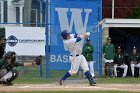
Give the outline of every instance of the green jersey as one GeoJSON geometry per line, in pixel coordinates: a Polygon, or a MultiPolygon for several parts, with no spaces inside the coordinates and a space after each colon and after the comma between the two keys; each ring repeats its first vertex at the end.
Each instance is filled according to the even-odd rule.
{"type": "Polygon", "coordinates": [[[125,57],[123,53],[115,53],[114,59],[114,63],[120,65],[124,64],[125,62],[125,57]]]}
{"type": "Polygon", "coordinates": [[[140,56],[137,52],[135,55],[133,54],[130,55],[130,61],[131,61],[135,62],[133,63],[136,64],[140,63],[140,56]]]}
{"type": "Polygon", "coordinates": [[[94,48],[93,45],[90,44],[90,45],[85,44],[83,47],[83,52],[82,52],[85,57],[87,61],[93,61],[94,58],[93,57],[94,48]]]}
{"type": "MultiPolygon", "coordinates": [[[[24,66],[24,63],[18,62],[14,62],[12,65],[15,67],[22,66],[24,66]]],[[[1,59],[0,60],[0,70],[4,65],[5,67],[8,63],[1,59]]]]}
{"type": "Polygon", "coordinates": [[[111,60],[109,59],[114,59],[115,51],[114,45],[112,44],[108,45],[107,43],[103,45],[103,54],[104,52],[105,56],[104,55],[105,59],[111,60]]]}

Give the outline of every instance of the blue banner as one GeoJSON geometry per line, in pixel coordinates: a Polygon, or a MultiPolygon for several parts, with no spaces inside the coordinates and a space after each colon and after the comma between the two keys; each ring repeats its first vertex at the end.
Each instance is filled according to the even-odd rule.
{"type": "MultiPolygon", "coordinates": [[[[101,18],[102,17],[98,14],[101,13],[101,5],[103,5],[98,2],[102,0],[51,0],[50,5],[50,10],[51,14],[50,19],[50,63],[50,69],[62,70],[66,70],[70,69],[69,55],[68,51],[66,51],[62,41],[61,35],[61,31],[66,30],[67,30],[71,33],[83,34],[92,30],[98,23],[101,18]]],[[[93,33],[91,34],[90,38],[92,43],[94,47],[94,58],[95,64],[94,66],[95,70],[98,70],[99,64],[98,66],[99,56],[99,41],[98,43],[99,37],[99,33],[98,29],[93,33]]],[[[85,42],[84,39],[81,43],[82,46],[85,42]]]]}

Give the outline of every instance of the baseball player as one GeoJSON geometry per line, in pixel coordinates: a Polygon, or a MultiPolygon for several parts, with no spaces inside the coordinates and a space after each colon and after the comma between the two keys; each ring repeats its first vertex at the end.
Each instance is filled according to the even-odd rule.
{"type": "Polygon", "coordinates": [[[61,79],[59,82],[60,85],[62,85],[65,80],[72,75],[76,74],[78,71],[80,65],[83,70],[85,75],[88,80],[90,85],[93,86],[95,85],[95,81],[93,80],[92,76],[89,71],[88,65],[85,58],[82,54],[82,49],[80,45],[79,46],[79,41],[80,41],[90,35],[90,34],[88,31],[87,33],[82,35],[72,34],[68,33],[67,29],[66,31],[65,29],[63,32],[62,30],[61,37],[62,35],[64,45],[66,46],[70,53],[71,69],[66,73],[65,74],[61,79]]]}
{"type": "Polygon", "coordinates": [[[13,85],[11,82],[17,78],[19,74],[19,71],[14,67],[23,66],[28,67],[38,65],[42,64],[41,63],[41,56],[38,56],[36,59],[36,60],[28,62],[28,61],[24,63],[16,62],[16,53],[11,51],[9,51],[9,53],[8,51],[0,61],[0,83],[6,85],[13,85]]]}
{"type": "Polygon", "coordinates": [[[114,73],[116,78],[117,76],[117,68],[123,68],[124,70],[123,76],[121,77],[126,77],[127,72],[128,68],[129,67],[125,64],[125,60],[124,55],[125,54],[121,53],[121,48],[122,47],[118,46],[117,51],[117,53],[115,53],[114,60],[114,73]]]}
{"type": "Polygon", "coordinates": [[[82,50],[84,51],[82,52],[88,63],[91,75],[93,76],[91,77],[95,77],[94,70],[93,66],[94,68],[94,63],[93,58],[94,60],[93,56],[94,48],[92,44],[90,43],[90,39],[89,36],[86,40],[86,45],[85,43],[82,50]]]}
{"type": "Polygon", "coordinates": [[[140,71],[140,56],[137,52],[137,50],[135,46],[134,46],[132,50],[132,54],[130,54],[130,63],[132,74],[133,78],[134,76],[134,72],[136,66],[137,69],[138,67],[140,71]]]}
{"type": "Polygon", "coordinates": [[[103,51],[105,62],[105,68],[106,78],[114,76],[113,75],[113,66],[115,51],[115,49],[113,44],[111,44],[111,39],[109,36],[107,39],[107,43],[103,45],[103,51]]]}

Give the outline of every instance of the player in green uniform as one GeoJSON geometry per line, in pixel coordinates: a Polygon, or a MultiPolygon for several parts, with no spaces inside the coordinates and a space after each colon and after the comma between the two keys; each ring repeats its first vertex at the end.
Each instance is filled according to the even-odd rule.
{"type": "Polygon", "coordinates": [[[135,67],[140,69],[140,56],[137,52],[137,50],[135,46],[134,46],[132,50],[132,54],[131,52],[130,56],[129,60],[130,58],[130,63],[132,74],[133,78],[134,77],[134,73],[135,67]]]}
{"type": "Polygon", "coordinates": [[[94,60],[93,56],[94,48],[92,44],[90,43],[90,39],[89,36],[86,40],[86,45],[85,43],[82,50],[84,51],[82,52],[86,59],[88,63],[90,70],[90,74],[91,72],[92,77],[95,77],[94,70],[94,61],[92,60],[94,60]]]}
{"type": "Polygon", "coordinates": [[[121,68],[124,69],[123,76],[121,77],[126,77],[127,72],[128,68],[128,67],[125,63],[125,59],[124,55],[121,51],[121,47],[119,46],[118,45],[117,52],[115,53],[114,60],[114,73],[116,78],[117,76],[117,68],[121,68]]]}
{"type": "Polygon", "coordinates": [[[111,44],[111,39],[109,36],[107,39],[107,43],[103,45],[103,51],[105,62],[105,71],[106,77],[112,77],[113,75],[113,70],[114,66],[113,66],[115,51],[115,49],[113,44],[111,44]]]}
{"type": "Polygon", "coordinates": [[[23,66],[28,67],[36,65],[40,65],[41,63],[41,56],[37,57],[36,60],[22,63],[18,62],[16,62],[16,53],[14,52],[9,51],[9,53],[8,51],[2,59],[0,59],[0,83],[6,85],[12,85],[12,83],[11,82],[17,78],[19,74],[19,71],[14,67],[23,66]]]}

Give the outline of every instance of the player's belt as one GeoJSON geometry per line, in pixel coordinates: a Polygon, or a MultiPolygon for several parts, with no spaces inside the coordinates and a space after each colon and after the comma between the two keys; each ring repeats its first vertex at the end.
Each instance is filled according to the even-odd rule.
{"type": "Polygon", "coordinates": [[[73,57],[74,56],[79,56],[83,54],[79,54],[75,55],[69,55],[73,57]]]}

